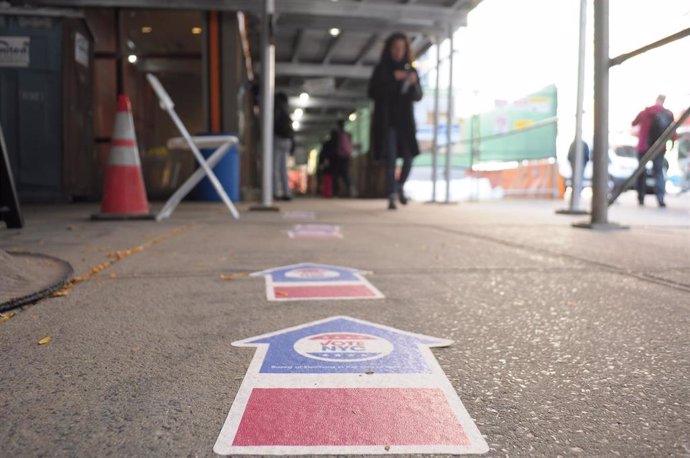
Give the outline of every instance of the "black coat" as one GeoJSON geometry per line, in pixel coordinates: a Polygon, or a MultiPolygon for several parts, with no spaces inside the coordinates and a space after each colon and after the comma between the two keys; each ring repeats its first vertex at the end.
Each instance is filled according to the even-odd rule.
{"type": "Polygon", "coordinates": [[[334,167],[336,156],[337,143],[335,138],[331,138],[324,142],[321,149],[318,160],[318,166],[320,173],[325,174],[334,174],[334,167]]]}
{"type": "Polygon", "coordinates": [[[375,160],[384,160],[388,155],[388,133],[392,125],[392,116],[398,116],[398,122],[396,128],[398,139],[398,156],[402,157],[406,150],[413,156],[419,155],[419,148],[416,138],[416,126],[414,115],[413,103],[420,100],[423,95],[419,81],[408,89],[405,94],[401,94],[403,81],[396,81],[393,75],[395,67],[386,62],[377,64],[369,82],[368,95],[374,102],[374,111],[372,116],[370,136],[370,146],[375,160]]]}
{"type": "MultiPolygon", "coordinates": [[[[568,160],[571,164],[575,164],[576,148],[576,143],[574,140],[569,147],[568,160]]],[[[583,166],[587,164],[590,159],[590,152],[589,147],[587,143],[583,141],[582,143],[583,153],[583,166]]]]}
{"type": "Polygon", "coordinates": [[[274,135],[283,138],[294,139],[294,130],[292,126],[292,121],[289,114],[288,107],[281,104],[276,104],[274,114],[274,135]]]}

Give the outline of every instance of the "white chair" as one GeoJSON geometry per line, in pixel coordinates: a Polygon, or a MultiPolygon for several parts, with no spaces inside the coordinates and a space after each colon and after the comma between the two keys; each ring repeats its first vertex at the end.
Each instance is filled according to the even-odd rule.
{"type": "Polygon", "coordinates": [[[157,221],[168,218],[186,195],[203,179],[204,175],[208,178],[234,218],[239,220],[239,213],[214,173],[212,169],[229,151],[232,146],[238,143],[238,138],[233,136],[214,136],[192,137],[174,110],[174,103],[157,78],[149,73],[147,79],[159,98],[161,108],[168,113],[183,137],[171,139],[168,143],[169,148],[187,147],[194,155],[201,168],[194,172],[170,198],[156,217],[157,221]],[[205,161],[198,147],[212,147],[217,148],[209,158],[205,161]]]}

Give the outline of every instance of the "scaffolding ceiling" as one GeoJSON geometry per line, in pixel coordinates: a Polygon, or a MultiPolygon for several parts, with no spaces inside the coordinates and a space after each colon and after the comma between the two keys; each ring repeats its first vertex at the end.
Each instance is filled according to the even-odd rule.
{"type": "MultiPolygon", "coordinates": [[[[288,93],[293,108],[302,107],[306,115],[301,119],[298,137],[302,142],[318,142],[333,126],[335,120],[345,117],[356,108],[366,103],[366,87],[374,66],[379,59],[385,38],[393,32],[402,31],[411,37],[413,54],[418,55],[426,51],[438,37],[445,38],[450,31],[466,24],[467,15],[481,0],[341,0],[337,1],[277,0],[275,25],[276,61],[276,90],[288,93]],[[311,94],[307,102],[297,97],[302,91],[311,94]],[[310,85],[313,81],[322,83],[310,85]]],[[[253,40],[257,45],[254,55],[258,57],[258,40],[253,40]]]]}
{"type": "MultiPolygon", "coordinates": [[[[482,0],[275,0],[276,89],[289,94],[292,107],[302,107],[307,115],[303,120],[299,133],[301,141],[319,139],[331,127],[321,120],[331,120],[344,116],[366,102],[366,85],[375,64],[379,59],[386,36],[399,30],[411,37],[413,54],[419,55],[429,48],[437,36],[446,37],[450,31],[466,24],[467,14],[482,0]],[[313,95],[308,102],[300,101],[296,96],[305,91],[313,95]]],[[[30,4],[47,6],[147,8],[229,11],[244,11],[253,15],[252,56],[260,73],[260,43],[258,30],[264,1],[255,0],[32,0],[30,4]]]]}

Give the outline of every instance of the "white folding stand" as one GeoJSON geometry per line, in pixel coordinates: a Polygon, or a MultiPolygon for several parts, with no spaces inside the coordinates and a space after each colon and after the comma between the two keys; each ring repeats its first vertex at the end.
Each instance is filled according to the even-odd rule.
{"type": "Polygon", "coordinates": [[[160,82],[154,75],[149,73],[147,79],[159,98],[161,108],[168,113],[194,155],[201,168],[194,173],[170,198],[156,218],[159,221],[168,217],[184,197],[206,175],[234,218],[239,220],[239,213],[225,191],[212,170],[213,166],[228,152],[233,142],[227,142],[215,150],[207,162],[203,157],[196,143],[213,137],[200,137],[192,138],[188,131],[175,111],[173,101],[167,93],[160,82]]]}
{"type": "MultiPolygon", "coordinates": [[[[215,167],[217,163],[221,161],[230,150],[232,146],[238,143],[238,138],[234,136],[206,136],[202,137],[191,137],[198,148],[216,148],[206,162],[210,168],[215,167]]],[[[156,216],[156,220],[160,221],[169,217],[182,200],[186,197],[203,178],[206,174],[204,170],[199,168],[188,178],[168,200],[160,211],[156,216]]],[[[185,139],[181,137],[176,137],[168,140],[167,145],[169,149],[189,149],[185,139]]]]}

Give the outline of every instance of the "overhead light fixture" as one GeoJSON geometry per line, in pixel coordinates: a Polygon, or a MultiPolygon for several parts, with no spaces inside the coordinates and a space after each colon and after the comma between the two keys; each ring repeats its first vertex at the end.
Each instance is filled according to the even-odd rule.
{"type": "Polygon", "coordinates": [[[307,103],[308,102],[310,97],[308,93],[304,92],[302,92],[299,96],[299,101],[303,104],[307,103]]]}
{"type": "Polygon", "coordinates": [[[299,121],[296,120],[292,122],[292,126],[294,130],[299,130],[300,126],[301,125],[299,121]]]}
{"type": "Polygon", "coordinates": [[[144,34],[147,34],[152,32],[152,27],[150,26],[144,26],[141,28],[141,32],[144,34]]]}
{"type": "Polygon", "coordinates": [[[192,34],[197,35],[201,34],[202,32],[202,28],[200,27],[193,27],[191,30],[192,34]]]}
{"type": "Polygon", "coordinates": [[[333,37],[337,37],[341,32],[342,31],[338,28],[333,28],[329,29],[329,34],[333,37]]]}
{"type": "Polygon", "coordinates": [[[294,110],[293,116],[295,119],[296,120],[300,120],[302,117],[304,113],[304,111],[302,108],[298,108],[294,110]]]}
{"type": "Polygon", "coordinates": [[[354,122],[357,118],[357,114],[358,113],[354,112],[350,114],[348,118],[350,120],[348,121],[354,122]]]}
{"type": "Polygon", "coordinates": [[[136,63],[138,59],[136,55],[134,54],[129,54],[127,60],[128,58],[128,62],[134,64],[136,63]]]}

